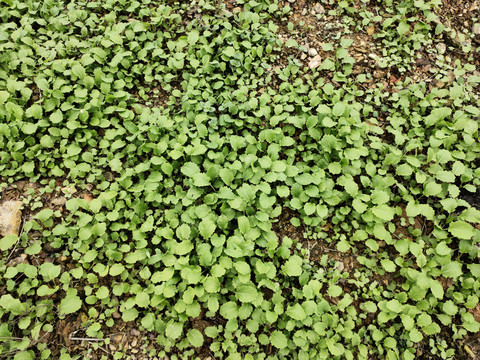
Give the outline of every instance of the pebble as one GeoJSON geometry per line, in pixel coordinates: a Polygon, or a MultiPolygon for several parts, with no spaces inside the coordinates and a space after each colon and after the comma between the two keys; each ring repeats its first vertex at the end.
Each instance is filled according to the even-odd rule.
{"type": "Polygon", "coordinates": [[[318,55],[318,53],[316,49],[315,48],[311,48],[308,52],[309,56],[314,57],[318,55]]]}
{"type": "Polygon", "coordinates": [[[9,200],[0,205],[0,236],[15,235],[19,235],[20,226],[22,218],[22,213],[20,209],[22,202],[14,200],[9,200]]]}
{"type": "Polygon", "coordinates": [[[115,312],[111,315],[113,315],[113,317],[117,319],[121,317],[121,314],[117,312],[115,312]]]}
{"type": "Polygon", "coordinates": [[[473,34],[478,35],[480,35],[480,23],[475,23],[472,28],[472,30],[473,34]]]}
{"type": "Polygon", "coordinates": [[[137,344],[138,343],[137,340],[133,340],[131,344],[132,347],[135,347],[137,344]]]}
{"type": "Polygon", "coordinates": [[[320,4],[318,3],[313,6],[312,13],[313,15],[318,14],[316,15],[321,15],[325,13],[325,8],[320,4]]]}
{"type": "Polygon", "coordinates": [[[308,65],[310,69],[314,69],[320,66],[322,62],[321,59],[320,55],[316,55],[316,56],[312,58],[308,65]]]}
{"type": "Polygon", "coordinates": [[[295,3],[295,0],[288,0],[288,2],[293,3],[295,3]]]}
{"type": "Polygon", "coordinates": [[[7,267],[12,267],[22,263],[28,263],[27,256],[26,254],[21,254],[21,255],[11,260],[7,263],[7,267]]]}
{"type": "Polygon", "coordinates": [[[341,261],[337,263],[336,268],[339,272],[342,272],[343,271],[345,267],[344,268],[344,263],[341,261]]]}
{"type": "Polygon", "coordinates": [[[136,329],[132,329],[131,332],[132,335],[134,336],[138,336],[140,335],[140,331],[136,329]]]}
{"type": "Polygon", "coordinates": [[[435,44],[437,45],[435,46],[437,50],[440,54],[444,54],[446,52],[446,48],[447,48],[445,43],[437,43],[439,44],[435,44]]]}
{"type": "Polygon", "coordinates": [[[63,206],[66,202],[66,198],[63,196],[59,197],[56,197],[51,200],[51,203],[56,206],[63,206]]]}

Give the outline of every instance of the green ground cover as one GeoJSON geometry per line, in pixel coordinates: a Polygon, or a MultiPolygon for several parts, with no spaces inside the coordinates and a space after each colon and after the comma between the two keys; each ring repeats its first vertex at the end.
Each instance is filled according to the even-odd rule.
{"type": "Polygon", "coordinates": [[[0,184],[3,200],[16,198],[24,202],[21,232],[0,237],[0,357],[16,359],[129,358],[128,352],[108,350],[110,332],[122,323],[137,327],[151,346],[143,352],[144,359],[165,356],[176,359],[396,359],[469,357],[476,349],[464,342],[480,330],[479,202],[480,168],[478,75],[475,64],[477,34],[456,32],[442,21],[440,1],[323,1],[323,11],[309,12],[316,3],[302,2],[308,13],[300,14],[299,6],[274,0],[174,2],[170,1],[0,1],[0,184]],[[76,321],[75,336],[92,339],[85,348],[75,350],[60,334],[66,323],[76,321]],[[316,55],[304,48],[303,39],[322,29],[326,30],[316,55]],[[369,63],[359,61],[355,34],[369,36],[369,63]],[[421,54],[435,59],[435,69],[421,70],[421,54]],[[287,236],[280,231],[287,227],[298,229],[287,236]],[[313,251],[316,243],[331,251],[313,251]]]}

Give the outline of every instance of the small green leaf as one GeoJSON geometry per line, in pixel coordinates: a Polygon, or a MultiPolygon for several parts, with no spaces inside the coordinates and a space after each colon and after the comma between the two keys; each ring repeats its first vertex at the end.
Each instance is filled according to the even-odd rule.
{"type": "Polygon", "coordinates": [[[452,261],[442,266],[442,272],[441,272],[444,277],[457,278],[463,274],[462,268],[462,264],[456,261],[452,261]]]}
{"type": "Polygon", "coordinates": [[[423,340],[423,336],[421,332],[420,331],[416,329],[412,329],[409,333],[409,337],[411,341],[417,343],[423,340]]]}
{"type": "Polygon", "coordinates": [[[390,272],[395,272],[396,268],[396,266],[394,262],[388,259],[383,259],[382,261],[381,259],[381,264],[385,271],[390,272]]]}
{"type": "Polygon", "coordinates": [[[182,166],[181,171],[184,175],[189,177],[193,177],[197,174],[200,173],[200,169],[197,164],[191,162],[187,162],[182,166]]]}
{"type": "Polygon", "coordinates": [[[283,333],[278,330],[275,330],[270,336],[270,340],[272,345],[277,348],[280,349],[286,348],[288,344],[288,340],[287,338],[283,333]]]}
{"type": "Polygon", "coordinates": [[[78,295],[76,290],[69,289],[65,298],[60,302],[60,306],[59,310],[61,315],[64,315],[74,313],[80,309],[82,305],[82,301],[78,295]]]}
{"type": "Polygon", "coordinates": [[[287,309],[287,315],[294,319],[299,321],[303,321],[307,316],[305,311],[301,305],[297,303],[298,304],[296,304],[292,306],[287,309]]]}
{"type": "Polygon", "coordinates": [[[206,239],[210,239],[214,233],[216,228],[216,224],[213,221],[209,219],[205,219],[200,222],[199,227],[199,231],[201,236],[206,239]]]}
{"type": "Polygon", "coordinates": [[[180,337],[183,331],[183,327],[181,323],[172,322],[166,326],[165,333],[165,335],[169,338],[174,340],[180,337]]]}
{"type": "Polygon", "coordinates": [[[449,231],[452,235],[461,239],[465,239],[468,240],[472,238],[475,234],[475,229],[469,224],[463,221],[455,221],[449,224],[449,231]]]}
{"type": "Polygon", "coordinates": [[[4,236],[4,237],[0,239],[0,250],[3,251],[7,250],[17,243],[17,242],[19,239],[17,235],[11,234],[10,235],[4,236]]]}
{"type": "Polygon", "coordinates": [[[302,272],[302,265],[303,261],[301,257],[297,255],[293,255],[286,261],[285,265],[282,266],[282,269],[285,274],[289,276],[300,276],[302,272]]]}
{"type": "Polygon", "coordinates": [[[202,346],[204,341],[203,335],[202,334],[199,330],[195,329],[190,329],[187,334],[187,338],[190,343],[192,346],[197,348],[202,346]]]}
{"type": "Polygon", "coordinates": [[[40,143],[43,147],[48,148],[52,148],[54,146],[54,142],[50,135],[45,135],[40,139],[40,143]]]}
{"type": "Polygon", "coordinates": [[[236,291],[239,300],[242,302],[246,303],[255,302],[257,298],[258,294],[256,288],[252,285],[239,285],[236,291]]]}
{"type": "Polygon", "coordinates": [[[206,174],[202,173],[198,173],[192,176],[195,183],[194,184],[195,186],[204,187],[210,185],[210,179],[206,174]]]}
{"type": "Polygon", "coordinates": [[[405,35],[410,29],[410,28],[409,24],[405,21],[401,21],[397,27],[397,30],[400,35],[405,35]]]}
{"type": "Polygon", "coordinates": [[[122,320],[125,322],[133,321],[137,318],[139,313],[137,309],[135,308],[130,308],[132,309],[127,309],[123,311],[122,316],[122,320]]]}
{"type": "Polygon", "coordinates": [[[190,45],[195,45],[199,38],[199,32],[196,30],[191,30],[188,34],[188,35],[187,39],[190,45]]]}
{"type": "Polygon", "coordinates": [[[395,209],[387,205],[383,204],[372,208],[372,211],[374,215],[381,219],[385,221],[390,221],[394,218],[395,214],[395,209]]]}
{"type": "Polygon", "coordinates": [[[341,287],[337,285],[333,284],[331,285],[330,285],[327,292],[329,296],[333,297],[337,297],[341,295],[343,291],[341,287]]]}
{"type": "Polygon", "coordinates": [[[36,124],[28,123],[24,123],[22,126],[22,132],[25,134],[29,135],[33,134],[37,131],[38,125],[36,124]]]}

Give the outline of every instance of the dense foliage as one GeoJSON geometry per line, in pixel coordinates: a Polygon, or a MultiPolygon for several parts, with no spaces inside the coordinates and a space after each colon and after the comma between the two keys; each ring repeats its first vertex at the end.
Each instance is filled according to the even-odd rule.
{"type": "MultiPolygon", "coordinates": [[[[456,69],[444,64],[436,75],[446,86],[434,87],[406,77],[389,90],[364,73],[355,76],[350,31],[375,26],[375,39],[382,49],[380,68],[396,68],[399,75],[409,71],[420,46],[434,46],[445,29],[434,24],[436,1],[404,1],[394,8],[388,1],[375,2],[381,14],[368,12],[368,0],[360,10],[347,1],[335,3],[331,15],[344,19],[337,40],[325,44],[321,67],[312,70],[297,58],[303,50],[293,34],[287,41],[283,19],[291,9],[275,0],[238,1],[238,9],[226,11],[224,3],[205,0],[181,4],[171,1],[17,1],[0,1],[0,179],[3,190],[14,189],[22,179],[36,185],[23,193],[25,221],[20,234],[0,238],[0,354],[17,359],[48,359],[54,351],[38,339],[55,328],[59,319],[69,319],[82,310],[84,335],[101,339],[115,321],[113,313],[155,335],[160,355],[168,354],[171,359],[192,359],[206,348],[216,359],[396,359],[414,359],[419,346],[444,359],[453,357],[453,341],[480,329],[471,312],[480,297],[479,229],[480,212],[467,200],[480,183],[478,76],[471,75],[472,66],[458,61],[456,69]],[[326,243],[340,255],[355,257],[356,267],[344,272],[327,252],[314,259],[307,245],[326,243]],[[305,233],[295,239],[280,236],[273,229],[280,214],[290,212],[289,222],[305,233]],[[65,206],[52,207],[43,201],[51,196],[66,196],[65,206]],[[200,329],[191,325],[200,317],[208,326],[200,329]],[[8,262],[25,253],[28,261],[8,262]],[[455,75],[445,80],[448,71],[455,75]]],[[[64,347],[60,359],[76,358],[64,347]]],[[[464,44],[462,51],[467,55],[473,47],[464,44]]]]}

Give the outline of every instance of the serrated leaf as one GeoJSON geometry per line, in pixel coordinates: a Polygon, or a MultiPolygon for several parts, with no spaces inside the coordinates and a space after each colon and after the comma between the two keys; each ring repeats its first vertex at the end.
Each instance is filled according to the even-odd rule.
{"type": "Polygon", "coordinates": [[[182,166],[181,171],[184,175],[189,177],[193,177],[197,174],[200,173],[200,169],[198,165],[189,161],[182,166]]]}
{"type": "Polygon", "coordinates": [[[206,174],[202,173],[198,173],[192,176],[195,183],[194,184],[195,186],[204,187],[210,185],[210,179],[206,174]]]}
{"type": "Polygon", "coordinates": [[[475,234],[475,229],[469,224],[463,221],[455,221],[449,224],[449,231],[452,235],[461,239],[465,239],[467,240],[472,238],[475,234]]]}
{"type": "Polygon", "coordinates": [[[226,319],[228,320],[236,318],[238,315],[238,310],[237,306],[234,302],[230,301],[225,303],[220,307],[220,315],[226,319]]]}
{"type": "Polygon", "coordinates": [[[288,346],[288,340],[286,336],[281,332],[277,330],[274,330],[270,336],[270,338],[271,344],[275,347],[279,349],[282,349],[288,346]]]}
{"type": "Polygon", "coordinates": [[[173,322],[166,326],[165,333],[165,335],[169,338],[174,340],[179,338],[181,335],[183,331],[183,327],[181,323],[173,322]]]}
{"type": "Polygon", "coordinates": [[[301,305],[299,304],[295,304],[287,309],[287,315],[294,319],[298,321],[303,321],[307,316],[305,311],[301,305]]]}
{"type": "Polygon", "coordinates": [[[187,334],[187,338],[189,342],[192,346],[197,348],[202,346],[204,341],[203,335],[202,334],[199,330],[195,329],[190,329],[187,334]]]}
{"type": "Polygon", "coordinates": [[[394,217],[396,213],[394,208],[384,204],[371,208],[374,215],[381,219],[385,221],[391,221],[394,217]]]}
{"type": "Polygon", "coordinates": [[[286,261],[285,265],[282,266],[282,269],[285,274],[289,276],[300,276],[302,272],[302,265],[303,261],[301,257],[297,255],[293,255],[286,261]]]}
{"type": "Polygon", "coordinates": [[[216,225],[212,220],[208,219],[205,219],[200,222],[199,227],[199,231],[201,236],[206,239],[210,239],[214,233],[216,229],[216,225]]]}
{"type": "Polygon", "coordinates": [[[255,302],[257,298],[258,294],[257,291],[254,286],[250,285],[241,285],[237,287],[236,292],[238,299],[242,302],[246,303],[255,302]]]}
{"type": "Polygon", "coordinates": [[[456,261],[452,261],[442,266],[442,274],[444,277],[457,278],[463,274],[462,268],[462,264],[456,261]]]}
{"type": "Polygon", "coordinates": [[[390,272],[395,272],[396,268],[396,266],[394,262],[388,259],[383,259],[382,261],[381,259],[381,264],[385,271],[390,272]]]}
{"type": "Polygon", "coordinates": [[[82,301],[78,295],[76,294],[76,290],[72,291],[70,289],[65,298],[61,300],[60,304],[59,311],[61,315],[71,314],[76,312],[80,309],[82,305],[82,301]]]}

